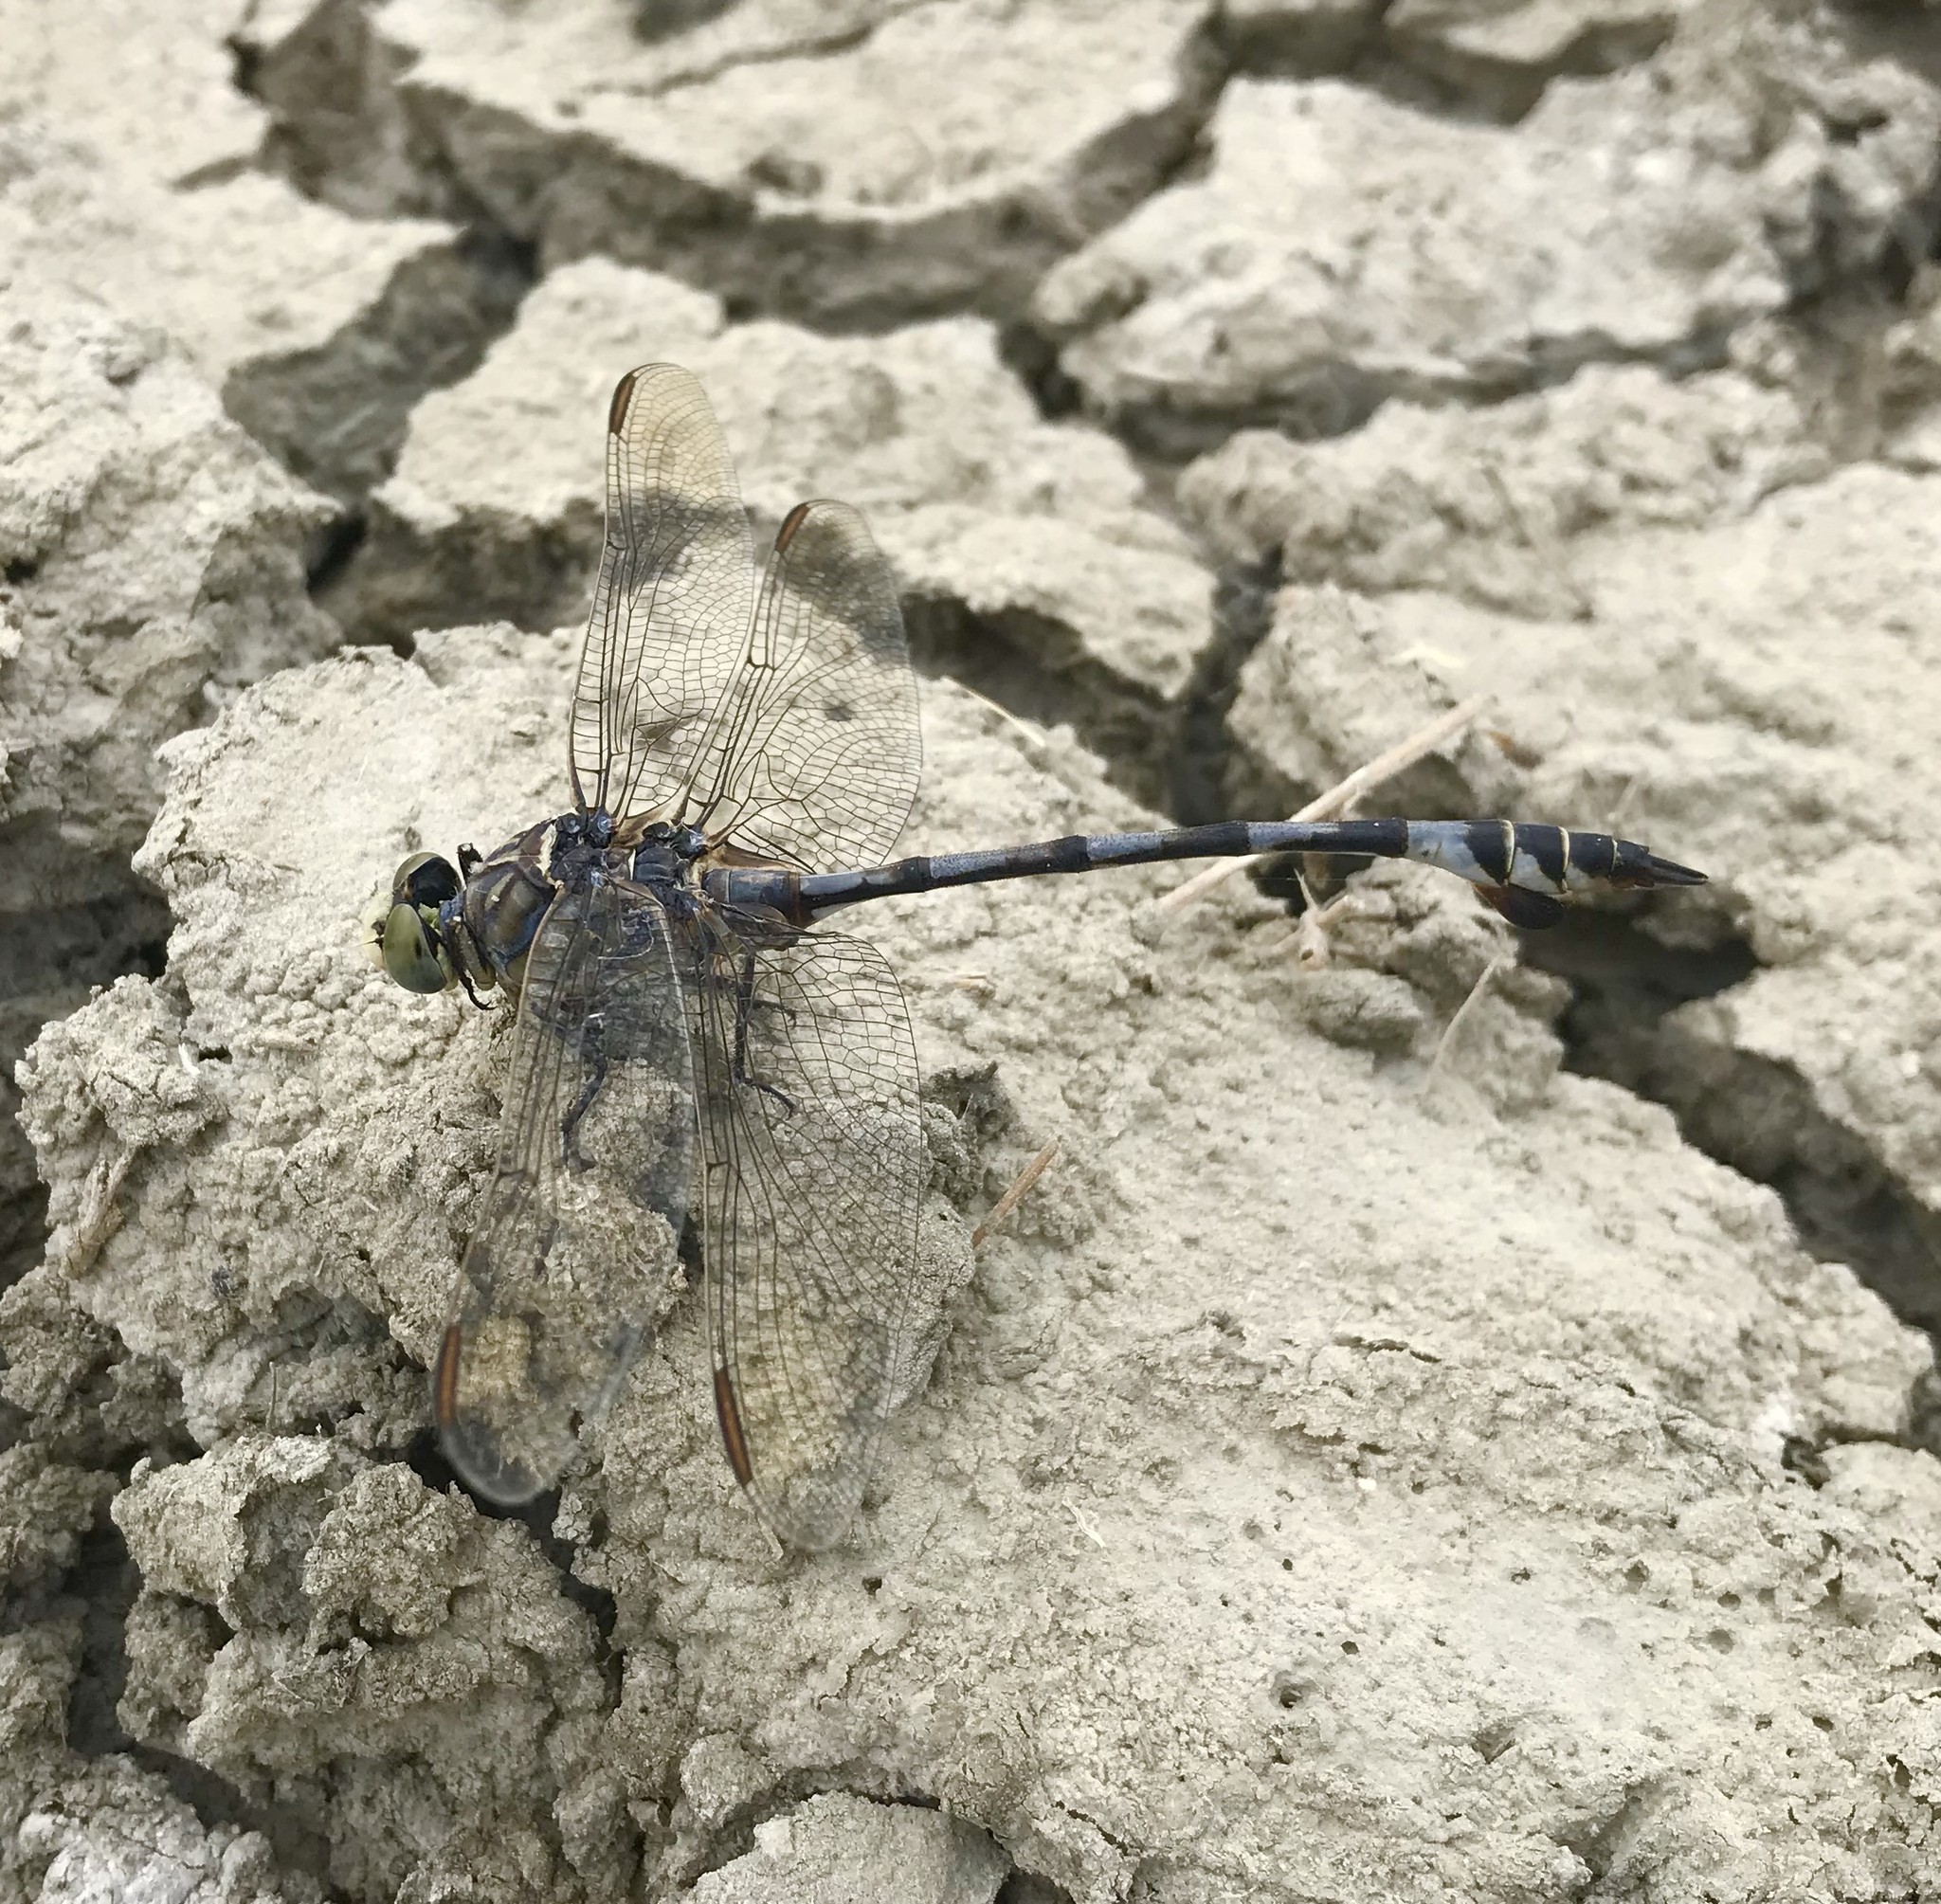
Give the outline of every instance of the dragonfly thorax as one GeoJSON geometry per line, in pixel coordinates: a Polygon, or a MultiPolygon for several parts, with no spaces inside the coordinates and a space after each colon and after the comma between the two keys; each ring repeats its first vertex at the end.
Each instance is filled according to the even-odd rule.
{"type": "Polygon", "coordinates": [[[645,828],[634,851],[632,864],[633,877],[641,882],[657,885],[691,880],[693,863],[706,850],[706,838],[698,827],[655,821],[645,828]]]}
{"type": "Polygon", "coordinates": [[[691,914],[696,862],[707,848],[706,835],[694,826],[656,821],[634,835],[603,808],[571,811],[537,824],[482,859],[469,848],[461,848],[459,868],[435,854],[415,853],[401,865],[393,879],[390,908],[374,923],[373,951],[390,978],[409,989],[431,993],[461,983],[474,995],[498,986],[515,994],[522,984],[525,960],[540,923],[559,893],[610,879],[629,879],[651,888],[678,912],[691,914]]]}

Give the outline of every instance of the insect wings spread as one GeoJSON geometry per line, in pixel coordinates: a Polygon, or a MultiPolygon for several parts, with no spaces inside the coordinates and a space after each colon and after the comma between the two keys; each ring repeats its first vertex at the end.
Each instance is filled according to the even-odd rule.
{"type": "Polygon", "coordinates": [[[617,818],[663,805],[691,776],[699,744],[745,655],[753,599],[753,545],[728,449],[705,396],[694,376],[674,365],[654,365],[630,372],[616,387],[608,416],[606,535],[571,707],[570,770],[574,795],[583,810],[603,809],[617,818]]]}
{"type": "Polygon", "coordinates": [[[552,1485],[571,1452],[577,1419],[596,1417],[608,1405],[646,1329],[665,1306],[674,1284],[678,1242],[690,1199],[695,1151],[694,1094],[687,1033],[669,923],[655,897],[623,880],[571,884],[550,903],[530,952],[516,1021],[496,1167],[464,1259],[463,1314],[445,1334],[433,1392],[446,1455],[467,1481],[493,1499],[517,1503],[552,1485]]]}
{"type": "MultiPolygon", "coordinates": [[[[693,905],[664,911],[650,891],[625,881],[560,893],[535,940],[521,997],[499,1169],[465,1267],[469,1306],[445,1358],[462,1370],[446,1443],[466,1478],[503,1499],[550,1484],[570,1452],[573,1417],[604,1409],[659,1301],[679,1170],[691,1163],[702,1232],[717,1410],[734,1470],[775,1532],[794,1546],[822,1547],[839,1537],[862,1496],[881,1423],[910,1382],[908,1302],[923,1175],[915,1049],[900,988],[867,943],[693,905]],[[616,1066],[614,1025],[629,1049],[616,1066]]],[[[717,846],[816,871],[883,859],[902,827],[920,767],[916,696],[893,580],[860,515],[839,502],[802,504],[784,523],[758,594],[753,589],[750,538],[724,441],[696,380],[672,366],[650,366],[622,379],[609,412],[608,536],[572,708],[571,773],[581,807],[694,825],[717,846]]]]}
{"type": "MultiPolygon", "coordinates": [[[[702,1171],[698,1186],[717,1408],[732,1464],[770,1525],[790,1545],[817,1549],[839,1539],[862,1498],[882,1424],[912,1381],[910,1297],[924,1175],[915,1045],[900,986],[872,945],[828,932],[775,943],[759,922],[726,918],[732,951],[703,954],[691,988],[702,1171]]],[[[916,697],[894,582],[860,515],[846,504],[804,503],[783,522],[753,612],[746,657],[698,753],[694,820],[740,849],[813,871],[886,858],[904,824],[921,764],[916,697]]]]}

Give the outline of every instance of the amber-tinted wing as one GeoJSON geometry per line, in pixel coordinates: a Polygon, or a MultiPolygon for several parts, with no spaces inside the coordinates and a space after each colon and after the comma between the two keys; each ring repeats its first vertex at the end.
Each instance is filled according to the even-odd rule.
{"type": "Polygon", "coordinates": [[[745,657],[696,761],[689,817],[713,838],[727,837],[738,847],[811,871],[867,865],[885,859],[902,830],[922,762],[916,695],[894,579],[861,514],[846,504],[824,500],[797,505],[780,528],[755,607],[745,657]]]}
{"type": "Polygon", "coordinates": [[[726,444],[699,383],[673,365],[649,365],[629,372],[615,389],[608,414],[606,540],[571,715],[571,770],[575,798],[583,807],[603,807],[617,818],[657,806],[690,782],[697,750],[745,655],[753,595],[753,545],[726,444]]]}
{"type": "Polygon", "coordinates": [[[576,1424],[606,1410],[644,1337],[672,1297],[678,1241],[692,1189],[696,1127],[687,1019],[665,915],[652,895],[621,880],[566,888],[552,903],[532,945],[517,1011],[496,1167],[463,1265],[462,1312],[445,1335],[434,1381],[434,1406],[447,1459],[473,1490],[498,1502],[518,1502],[553,1484],[573,1450],[576,1424]]]}
{"type": "Polygon", "coordinates": [[[900,988],[880,954],[863,942],[816,934],[786,949],[725,954],[690,984],[700,1100],[705,1268],[714,1344],[717,1407],[732,1465],[766,1520],[787,1544],[815,1550],[837,1541],[858,1508],[884,1421],[912,1383],[913,1303],[923,1166],[916,1052],[900,988]]]}

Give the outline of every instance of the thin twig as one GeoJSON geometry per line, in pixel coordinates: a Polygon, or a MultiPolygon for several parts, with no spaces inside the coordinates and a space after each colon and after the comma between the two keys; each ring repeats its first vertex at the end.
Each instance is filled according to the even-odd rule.
{"type": "Polygon", "coordinates": [[[1471,1015],[1499,971],[1514,962],[1513,954],[1499,952],[1491,959],[1443,1030],[1424,1080],[1424,1090],[1434,1081],[1461,1027],[1471,1015]]]}
{"type": "Polygon", "coordinates": [[[1045,730],[972,687],[960,681],[953,683],[965,693],[1018,731],[1029,742],[1042,746],[1048,737],[1045,730]]]}
{"type": "Polygon", "coordinates": [[[1053,1138],[1032,1158],[1006,1190],[987,1216],[973,1230],[970,1242],[973,1249],[981,1247],[989,1236],[1010,1214],[1055,1159],[1061,1149],[1061,1139],[1053,1138]]]}
{"type": "Polygon", "coordinates": [[[1063,1497],[1063,1504],[1079,1531],[1097,1548],[1103,1549],[1107,1545],[1098,1531],[1095,1520],[1083,1512],[1072,1498],[1068,1487],[1063,1497]]]}
{"type": "MultiPolygon", "coordinates": [[[[1488,703],[1487,695],[1470,698],[1354,771],[1291,817],[1294,824],[1337,817],[1371,789],[1407,768],[1473,721],[1488,703]]],[[[1168,914],[1191,903],[1224,880],[1266,856],[1249,855],[1223,859],[1164,896],[1156,902],[1155,911],[1168,914]]]]}

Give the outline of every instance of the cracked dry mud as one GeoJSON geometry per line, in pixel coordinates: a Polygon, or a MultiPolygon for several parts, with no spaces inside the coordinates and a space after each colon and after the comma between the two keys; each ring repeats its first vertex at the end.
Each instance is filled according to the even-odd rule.
{"type": "Polygon", "coordinates": [[[0,3],[0,1057],[25,1056],[0,1165],[0,1900],[698,1900],[1903,1899],[1941,1891],[1941,1482],[1930,1332],[1941,1325],[1936,963],[1941,468],[1941,13],[1786,0],[118,0],[89,9],[0,3]],[[1244,880],[1165,916],[1158,871],[928,895],[866,922],[907,985],[926,1077],[935,1356],[847,1549],[778,1556],[720,1458],[695,1294],[670,1286],[659,1335],[543,1513],[495,1518],[447,1483],[424,1384],[493,1149],[505,1047],[491,1017],[389,987],[364,956],[365,910],[405,851],[496,841],[561,801],[564,686],[599,531],[599,417],[619,371],[664,355],[703,376],[765,528],[805,493],[862,502],[896,571],[925,682],[926,774],[905,851],[1293,806],[1474,693],[1492,706],[1378,804],[1615,827],[1713,872],[1714,885],[1519,938],[1450,881],[1406,867],[1355,874],[1315,944],[1244,880]],[[974,1257],[970,1230],[1052,1137],[1056,1165],[974,1257]]]}

